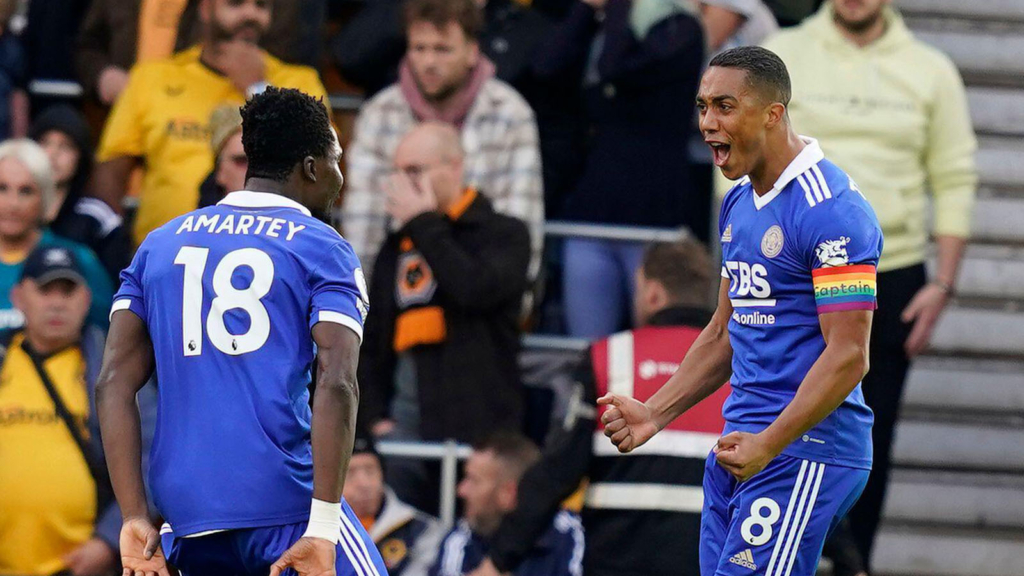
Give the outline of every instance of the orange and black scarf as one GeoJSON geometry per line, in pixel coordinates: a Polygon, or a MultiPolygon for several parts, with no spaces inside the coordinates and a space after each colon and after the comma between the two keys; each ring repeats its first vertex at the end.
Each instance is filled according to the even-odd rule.
{"type": "MultiPolygon", "coordinates": [[[[411,238],[405,236],[400,240],[396,276],[396,301],[399,312],[396,319],[393,344],[395,352],[403,352],[419,345],[439,344],[445,341],[447,336],[447,328],[443,308],[438,304],[437,283],[430,265],[416,248],[411,238]]],[[[447,218],[457,221],[477,198],[477,192],[471,188],[447,211],[447,218]]]]}

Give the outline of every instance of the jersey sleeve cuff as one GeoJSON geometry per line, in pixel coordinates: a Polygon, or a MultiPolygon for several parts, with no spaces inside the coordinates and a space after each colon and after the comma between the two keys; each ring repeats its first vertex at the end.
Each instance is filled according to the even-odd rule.
{"type": "Polygon", "coordinates": [[[132,312],[141,319],[145,319],[144,308],[140,300],[134,298],[121,296],[116,298],[115,299],[111,307],[108,319],[112,320],[113,316],[117,311],[124,310],[128,310],[132,312]]]}
{"type": "Polygon", "coordinates": [[[317,312],[316,322],[329,322],[342,325],[352,330],[358,337],[361,344],[363,337],[363,327],[361,322],[350,316],[339,312],[324,310],[317,312]]]}

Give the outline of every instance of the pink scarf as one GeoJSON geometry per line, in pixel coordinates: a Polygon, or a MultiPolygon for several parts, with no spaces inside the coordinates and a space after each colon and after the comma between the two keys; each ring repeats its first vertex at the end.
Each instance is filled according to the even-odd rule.
{"type": "Polygon", "coordinates": [[[412,109],[414,115],[420,122],[434,120],[453,124],[461,129],[463,123],[478,94],[485,82],[493,77],[496,69],[494,64],[488,59],[481,55],[476,66],[471,70],[467,81],[450,98],[444,109],[440,109],[426,99],[421,93],[407,59],[403,58],[399,71],[399,85],[402,94],[412,109]]]}

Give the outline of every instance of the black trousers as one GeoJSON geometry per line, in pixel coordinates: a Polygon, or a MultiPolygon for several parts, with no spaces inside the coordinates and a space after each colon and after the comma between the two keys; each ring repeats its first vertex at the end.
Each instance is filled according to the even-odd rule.
{"type": "Polygon", "coordinates": [[[870,351],[870,369],[862,384],[865,400],[874,413],[872,436],[874,453],[872,471],[863,494],[847,516],[848,521],[841,523],[826,545],[824,553],[834,561],[836,576],[851,576],[862,571],[870,560],[890,477],[892,443],[910,360],[904,352],[904,344],[913,325],[901,321],[900,315],[914,296],[926,283],[926,268],[923,264],[881,273],[877,277],[878,308],[873,317],[870,351]]]}

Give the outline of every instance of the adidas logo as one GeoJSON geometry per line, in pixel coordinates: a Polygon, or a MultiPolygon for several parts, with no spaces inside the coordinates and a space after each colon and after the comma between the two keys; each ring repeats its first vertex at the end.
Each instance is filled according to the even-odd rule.
{"type": "Polygon", "coordinates": [[[754,562],[753,556],[751,550],[749,549],[737,554],[730,558],[730,562],[749,569],[752,570],[757,570],[757,566],[754,562]]]}
{"type": "Polygon", "coordinates": [[[732,242],[732,228],[731,223],[728,224],[724,233],[721,238],[721,242],[725,243],[726,242],[732,242]]]}

